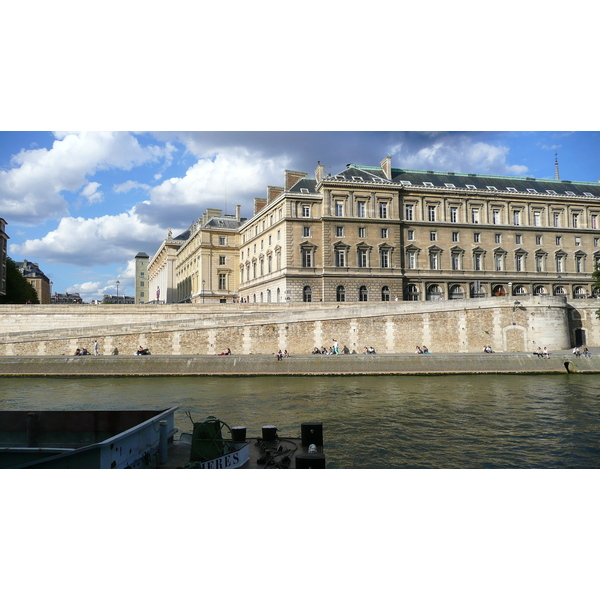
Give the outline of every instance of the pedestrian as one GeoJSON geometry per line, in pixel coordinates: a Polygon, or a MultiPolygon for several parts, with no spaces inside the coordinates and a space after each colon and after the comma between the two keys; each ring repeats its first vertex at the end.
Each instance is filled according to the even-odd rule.
{"type": "Polygon", "coordinates": [[[94,355],[97,356],[99,355],[99,349],[98,342],[96,339],[94,342],[94,355]]]}
{"type": "Polygon", "coordinates": [[[339,352],[339,345],[338,340],[334,339],[333,342],[334,342],[333,347],[334,353],[336,356],[339,352]]]}

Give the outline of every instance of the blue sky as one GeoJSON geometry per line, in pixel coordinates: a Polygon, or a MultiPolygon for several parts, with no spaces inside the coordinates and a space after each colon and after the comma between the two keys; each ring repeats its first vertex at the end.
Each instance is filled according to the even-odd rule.
{"type": "Polygon", "coordinates": [[[251,217],[254,197],[265,197],[267,185],[282,186],[284,168],[313,174],[319,160],[330,173],[340,172],[348,162],[377,166],[386,155],[392,156],[392,166],[545,178],[553,178],[555,153],[558,157],[561,179],[596,181],[600,178],[600,134],[596,132],[286,132],[77,132],[7,132],[0,133],[0,215],[8,222],[9,256],[18,261],[25,259],[38,263],[54,283],[53,291],[79,292],[88,301],[116,291],[115,280],[120,280],[120,293],[132,294],[133,258],[140,250],[152,255],[166,236],[168,226],[176,233],[184,230],[208,208],[221,208],[230,215],[240,203],[243,217],[251,217]]]}

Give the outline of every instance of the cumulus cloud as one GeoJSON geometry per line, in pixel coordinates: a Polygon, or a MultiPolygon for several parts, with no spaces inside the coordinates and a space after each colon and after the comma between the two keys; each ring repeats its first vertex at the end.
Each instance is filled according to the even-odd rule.
{"type": "Polygon", "coordinates": [[[124,259],[142,250],[152,254],[164,236],[164,228],[142,223],[134,211],[116,215],[106,215],[101,217],[86,219],[82,217],[66,217],[60,220],[58,227],[40,239],[27,240],[22,244],[11,244],[10,251],[13,255],[43,256],[45,261],[73,265],[85,266],[104,265],[112,263],[123,263],[124,259]]]}
{"type": "Polygon", "coordinates": [[[101,184],[97,182],[91,182],[82,189],[81,195],[87,198],[88,204],[93,204],[103,202],[104,197],[102,192],[97,191],[101,184]]]}
{"type": "MultiPolygon", "coordinates": [[[[55,133],[56,139],[50,149],[44,148],[21,150],[12,157],[9,169],[0,171],[0,214],[13,222],[25,224],[37,224],[49,219],[56,219],[68,215],[68,204],[62,192],[76,192],[84,187],[84,196],[90,184],[86,177],[107,169],[131,170],[134,166],[167,157],[169,161],[173,150],[158,146],[142,146],[135,136],[124,132],[83,132],[79,133],[55,133]]],[[[97,202],[102,198],[93,192],[88,198],[91,202],[97,202]]]]}
{"type": "Polygon", "coordinates": [[[118,194],[125,193],[134,190],[139,189],[147,191],[151,189],[150,185],[142,183],[135,181],[129,180],[121,184],[117,184],[113,186],[113,191],[118,194]]]}

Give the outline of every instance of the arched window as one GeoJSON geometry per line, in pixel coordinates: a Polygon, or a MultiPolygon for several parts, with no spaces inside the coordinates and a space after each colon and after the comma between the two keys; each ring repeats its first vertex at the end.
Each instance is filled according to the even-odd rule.
{"type": "Polygon", "coordinates": [[[534,295],[537,296],[542,296],[547,295],[547,291],[545,287],[541,285],[537,285],[539,286],[535,286],[534,291],[534,295]]]}
{"type": "Polygon", "coordinates": [[[336,298],[337,302],[345,302],[346,298],[345,290],[345,286],[339,285],[336,290],[336,298]]]}
{"type": "Polygon", "coordinates": [[[303,291],[303,302],[311,302],[312,300],[312,292],[310,286],[304,286],[303,291]]]}
{"type": "Polygon", "coordinates": [[[463,299],[464,297],[464,292],[462,286],[458,285],[453,285],[450,287],[449,294],[449,298],[450,300],[457,299],[463,299]]]}
{"type": "Polygon", "coordinates": [[[382,298],[381,296],[382,301],[387,302],[391,301],[390,300],[390,291],[388,286],[383,286],[382,289],[382,298]]]}
{"type": "Polygon", "coordinates": [[[485,297],[485,290],[481,285],[479,281],[470,284],[470,297],[472,298],[476,298],[485,297]]]}
{"type": "Polygon", "coordinates": [[[277,288],[277,303],[280,303],[281,301],[281,293],[280,288],[277,288]]]}
{"type": "Polygon", "coordinates": [[[566,293],[564,287],[560,286],[555,286],[554,289],[554,296],[565,295],[566,295],[566,293]]]}
{"type": "Polygon", "coordinates": [[[442,291],[439,285],[435,284],[428,286],[427,291],[427,300],[439,300],[442,296],[442,291]]]}
{"type": "Polygon", "coordinates": [[[271,303],[271,291],[269,288],[267,291],[267,302],[270,303],[271,303]]]}
{"type": "Polygon", "coordinates": [[[359,289],[359,301],[368,301],[368,294],[366,286],[361,286],[359,289]]]}
{"type": "Polygon", "coordinates": [[[520,285],[516,285],[513,289],[513,295],[518,296],[526,295],[526,290],[524,286],[520,285]]]}
{"type": "Polygon", "coordinates": [[[502,285],[497,285],[493,287],[492,291],[492,295],[495,296],[505,296],[507,295],[506,288],[502,285]]]}
{"type": "Polygon", "coordinates": [[[583,287],[579,286],[576,286],[574,290],[574,298],[585,298],[587,295],[586,291],[583,287]]]}
{"type": "Polygon", "coordinates": [[[417,286],[414,284],[409,284],[406,288],[406,299],[409,301],[418,301],[419,299],[419,292],[417,286]]]}
{"type": "Polygon", "coordinates": [[[260,292],[260,303],[263,303],[264,302],[263,297],[263,292],[260,292]]]}

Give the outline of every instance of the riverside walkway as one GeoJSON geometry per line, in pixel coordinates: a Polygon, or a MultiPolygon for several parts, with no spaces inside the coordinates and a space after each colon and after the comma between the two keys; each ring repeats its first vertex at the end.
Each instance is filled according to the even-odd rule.
{"type": "Polygon", "coordinates": [[[207,356],[201,355],[173,356],[169,355],[129,356],[38,356],[0,357],[0,376],[102,377],[123,376],[259,376],[284,375],[288,376],[393,375],[506,374],[561,373],[584,374],[600,373],[600,348],[592,348],[592,358],[575,357],[570,349],[550,353],[550,358],[540,358],[528,353],[496,353],[434,354],[424,355],[406,354],[294,355],[279,361],[272,355],[207,356]]]}

